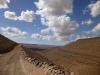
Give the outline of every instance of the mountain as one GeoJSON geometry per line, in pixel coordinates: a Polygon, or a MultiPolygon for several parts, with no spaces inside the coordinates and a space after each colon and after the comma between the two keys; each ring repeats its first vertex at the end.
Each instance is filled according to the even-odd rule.
{"type": "Polygon", "coordinates": [[[46,50],[40,51],[38,51],[39,55],[40,53],[41,55],[46,57],[50,60],[58,65],[62,66],[66,71],[70,71],[71,73],[71,75],[100,75],[100,71],[99,73],[100,69],[100,37],[95,37],[97,38],[82,39],[77,40],[77,41],[61,47],[57,47],[46,50]]]}

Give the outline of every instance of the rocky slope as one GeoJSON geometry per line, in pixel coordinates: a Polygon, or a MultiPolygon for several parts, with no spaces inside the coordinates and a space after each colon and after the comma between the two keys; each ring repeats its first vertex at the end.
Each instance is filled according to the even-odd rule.
{"type": "Polygon", "coordinates": [[[69,75],[69,72],[65,71],[61,66],[55,64],[51,61],[47,59],[48,58],[42,56],[36,52],[33,51],[33,50],[26,48],[21,45],[13,45],[13,43],[17,44],[16,43],[6,38],[1,35],[1,37],[3,37],[1,42],[3,42],[0,45],[3,45],[0,47],[2,50],[2,52],[0,52],[0,75],[69,75]],[[11,50],[10,49],[8,53],[8,50],[9,46],[11,50]],[[4,46],[5,43],[8,46],[4,46]],[[4,53],[3,51],[4,48],[4,53]],[[8,43],[9,41],[9,45],[8,43]]]}

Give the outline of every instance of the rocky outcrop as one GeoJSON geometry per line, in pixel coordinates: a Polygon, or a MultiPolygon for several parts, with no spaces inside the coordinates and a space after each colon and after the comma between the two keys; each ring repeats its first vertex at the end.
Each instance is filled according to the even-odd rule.
{"type": "MultiPolygon", "coordinates": [[[[38,68],[42,69],[42,70],[45,74],[46,75],[70,75],[70,72],[65,72],[63,68],[62,67],[57,65],[50,61],[46,58],[41,56],[37,53],[33,54],[33,57],[32,57],[26,53],[28,53],[29,52],[25,51],[24,50],[29,50],[25,48],[24,49],[23,51],[22,52],[23,57],[24,61],[27,61],[31,64],[38,68]],[[35,55],[36,55],[36,56],[35,57],[35,55]]],[[[30,49],[29,51],[31,51],[30,49]]]]}

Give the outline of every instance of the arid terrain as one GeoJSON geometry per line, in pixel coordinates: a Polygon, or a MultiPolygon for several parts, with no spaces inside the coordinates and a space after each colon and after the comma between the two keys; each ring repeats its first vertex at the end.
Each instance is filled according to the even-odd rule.
{"type": "Polygon", "coordinates": [[[100,75],[100,37],[94,38],[84,39],[80,39],[75,42],[69,44],[64,46],[59,47],[49,46],[47,48],[46,44],[43,48],[42,44],[41,46],[35,45],[33,46],[32,44],[31,46],[27,45],[19,44],[13,41],[12,41],[5,37],[1,35],[0,36],[0,75],[100,75]]]}
{"type": "Polygon", "coordinates": [[[42,51],[43,52],[38,52],[42,55],[45,56],[50,60],[54,62],[58,65],[61,65],[65,70],[69,70],[69,71],[74,73],[74,75],[100,75],[100,71],[99,73],[100,69],[100,38],[92,38],[88,39],[83,39],[77,40],[77,41],[65,46],[61,47],[54,48],[42,51]]]}

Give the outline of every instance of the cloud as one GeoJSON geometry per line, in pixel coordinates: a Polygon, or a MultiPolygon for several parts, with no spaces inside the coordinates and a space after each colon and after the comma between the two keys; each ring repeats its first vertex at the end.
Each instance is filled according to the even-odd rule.
{"type": "Polygon", "coordinates": [[[92,32],[100,32],[100,23],[98,23],[92,30],[92,32]]]}
{"type": "Polygon", "coordinates": [[[90,19],[87,20],[83,21],[82,20],[82,24],[86,25],[90,25],[94,22],[90,19]]]}
{"type": "Polygon", "coordinates": [[[18,19],[15,12],[7,11],[5,11],[4,14],[5,18],[8,19],[13,20],[17,20],[18,19]]]}
{"type": "Polygon", "coordinates": [[[32,22],[34,18],[34,12],[33,11],[25,10],[27,11],[22,11],[21,14],[22,15],[17,18],[20,20],[22,20],[28,22],[32,22]]]}
{"type": "Polygon", "coordinates": [[[100,0],[99,0],[96,2],[88,5],[88,7],[90,10],[90,14],[94,17],[98,16],[99,14],[100,16],[100,0]]]}
{"type": "Polygon", "coordinates": [[[60,16],[67,13],[72,13],[73,4],[73,0],[38,0],[40,1],[36,2],[35,3],[37,7],[38,8],[37,13],[43,16],[48,15],[60,16]]]}
{"type": "Polygon", "coordinates": [[[0,27],[1,34],[2,34],[8,37],[13,38],[25,38],[25,35],[26,37],[28,33],[20,30],[19,28],[13,27],[0,27]]]}
{"type": "MultiPolygon", "coordinates": [[[[50,28],[52,32],[53,30],[54,35],[58,36],[63,39],[69,36],[74,33],[74,31],[78,28],[78,24],[74,21],[72,21],[71,22],[70,17],[62,16],[57,17],[51,16],[53,17],[48,17],[48,19],[47,23],[49,30],[50,28]]],[[[46,31],[47,31],[47,30],[46,29],[46,31]]]]}
{"type": "Polygon", "coordinates": [[[31,38],[35,39],[39,38],[40,40],[41,36],[40,34],[33,34],[32,33],[31,38]]]}
{"type": "Polygon", "coordinates": [[[45,28],[47,29],[42,29],[41,32],[42,35],[48,35],[50,32],[50,28],[45,28]]]}
{"type": "Polygon", "coordinates": [[[45,40],[49,40],[47,41],[53,40],[58,41],[57,37],[50,35],[45,35],[37,33],[35,33],[31,35],[32,40],[33,39],[37,39],[40,40],[38,39],[45,40]]]}
{"type": "Polygon", "coordinates": [[[46,25],[48,21],[45,17],[41,17],[41,23],[44,25],[46,25]]]}
{"type": "Polygon", "coordinates": [[[4,17],[7,19],[14,20],[18,20],[28,22],[32,22],[33,21],[35,16],[34,17],[34,12],[33,11],[25,10],[27,11],[22,11],[20,16],[16,16],[16,13],[15,12],[7,11],[4,12],[4,17]]]}
{"type": "Polygon", "coordinates": [[[74,41],[81,39],[92,38],[92,36],[81,35],[77,34],[76,36],[75,34],[75,37],[74,41]]]}
{"type": "Polygon", "coordinates": [[[75,41],[79,39],[83,39],[90,38],[98,37],[100,34],[98,36],[98,34],[93,32],[90,30],[86,31],[82,31],[81,34],[76,33],[72,35],[68,38],[70,38],[70,41],[75,41]]]}
{"type": "Polygon", "coordinates": [[[10,0],[0,0],[0,9],[4,9],[8,8],[7,2],[8,3],[10,3],[10,0]]]}
{"type": "Polygon", "coordinates": [[[58,39],[64,41],[62,40],[66,41],[65,40],[67,41],[67,38],[75,32],[75,31],[78,27],[78,23],[75,23],[77,22],[71,20],[70,17],[66,16],[67,14],[72,13],[73,5],[73,0],[39,0],[39,1],[35,3],[38,9],[37,8],[36,14],[40,15],[41,17],[41,22],[42,24],[47,26],[48,28],[41,30],[41,34],[44,35],[49,35],[49,33],[53,34],[52,37],[53,37],[58,40],[58,39]]]}

